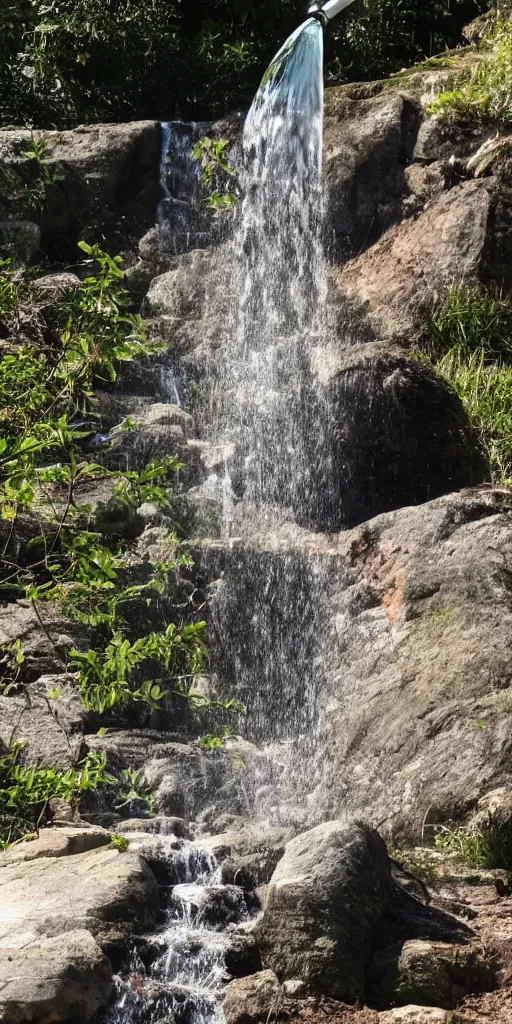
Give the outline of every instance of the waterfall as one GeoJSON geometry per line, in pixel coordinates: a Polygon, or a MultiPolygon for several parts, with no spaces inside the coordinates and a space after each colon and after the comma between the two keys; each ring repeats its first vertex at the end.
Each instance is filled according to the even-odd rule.
{"type": "MultiPolygon", "coordinates": [[[[320,22],[310,18],[291,36],[269,67],[247,118],[242,143],[241,201],[235,227],[231,314],[219,361],[204,381],[216,441],[226,447],[225,476],[221,486],[225,538],[230,541],[234,507],[239,501],[236,479],[241,480],[244,507],[278,506],[298,522],[307,515],[319,483],[310,476],[311,465],[320,461],[322,408],[311,382],[311,360],[324,332],[326,285],[322,248],[323,31],[320,22]]],[[[322,657],[317,615],[328,585],[329,559],[310,562],[306,553],[269,561],[255,553],[235,553],[233,560],[224,566],[229,584],[211,604],[216,636],[222,636],[223,657],[212,651],[217,671],[230,686],[232,675],[249,707],[251,738],[266,745],[252,775],[248,764],[245,784],[253,815],[305,827],[319,813],[326,761],[315,757],[326,728],[319,707],[322,657]],[[241,602],[245,605],[251,626],[243,618],[240,634],[232,626],[241,602]],[[251,618],[249,609],[256,592],[256,604],[251,618]]],[[[117,979],[117,1000],[103,1024],[216,1024],[222,1020],[221,1001],[226,972],[224,958],[233,934],[250,915],[242,888],[220,885],[216,864],[203,854],[199,843],[176,851],[174,839],[165,856],[169,881],[165,924],[150,940],[157,950],[146,967],[135,950],[129,971],[117,979]],[[207,917],[207,902],[215,896],[223,907],[217,924],[207,917]]],[[[176,123],[165,128],[162,172],[165,194],[160,211],[163,228],[177,235],[182,253],[189,248],[188,226],[200,223],[190,213],[191,200],[198,197],[197,171],[190,166],[190,151],[200,129],[176,123]]]]}
{"type": "Polygon", "coordinates": [[[208,127],[207,122],[190,122],[174,121],[162,123],[162,142],[160,168],[160,181],[163,197],[158,206],[157,219],[161,236],[161,242],[169,252],[176,254],[185,252],[200,245],[207,236],[207,219],[201,205],[201,194],[202,190],[198,164],[192,157],[193,147],[204,134],[208,127]]]}
{"type": "Polygon", "coordinates": [[[322,202],[323,43],[322,25],[310,18],[289,38],[268,69],[245,122],[241,150],[240,186],[242,195],[235,224],[233,294],[229,328],[221,355],[214,432],[219,441],[230,442],[233,455],[226,468],[232,487],[224,487],[224,536],[231,532],[233,489],[248,505],[287,508],[299,522],[313,499],[310,469],[319,416],[310,393],[310,357],[322,333],[326,294],[326,280],[322,250],[323,207],[322,202]]]}
{"type": "Polygon", "coordinates": [[[234,232],[234,284],[229,327],[221,353],[217,398],[216,438],[230,444],[222,490],[224,547],[221,584],[211,604],[214,673],[224,692],[236,693],[248,710],[243,732],[263,749],[264,758],[256,759],[246,772],[246,786],[253,796],[252,813],[261,819],[304,828],[328,815],[328,769],[327,709],[323,704],[329,637],[322,635],[323,603],[330,598],[331,560],[294,549],[294,525],[309,526],[318,522],[332,479],[329,408],[314,371],[315,354],[325,345],[327,280],[322,241],[323,30],[318,20],[309,19],[289,38],[268,69],[245,122],[242,141],[240,184],[242,196],[234,232]],[[291,545],[280,550],[273,531],[286,522],[291,545]]]}

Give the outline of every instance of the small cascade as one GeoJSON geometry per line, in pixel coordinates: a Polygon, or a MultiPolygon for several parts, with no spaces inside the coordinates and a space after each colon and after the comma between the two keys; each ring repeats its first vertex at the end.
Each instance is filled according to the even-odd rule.
{"type": "Polygon", "coordinates": [[[163,197],[159,205],[157,219],[166,249],[176,254],[182,253],[201,246],[208,237],[208,219],[202,204],[202,188],[200,178],[198,161],[191,158],[194,147],[210,126],[207,122],[191,122],[173,121],[162,124],[162,141],[160,175],[163,197]]]}
{"type": "MultiPolygon", "coordinates": [[[[175,836],[157,837],[157,848],[153,853],[166,875],[164,923],[155,934],[143,937],[140,947],[133,950],[128,970],[116,977],[116,995],[114,1005],[102,1019],[101,1024],[218,1024],[222,1021],[221,1001],[226,977],[225,957],[238,926],[249,918],[244,892],[238,886],[220,884],[220,870],[215,856],[199,843],[178,840],[175,836]]],[[[131,849],[136,849],[140,835],[133,834],[131,849]]]]}

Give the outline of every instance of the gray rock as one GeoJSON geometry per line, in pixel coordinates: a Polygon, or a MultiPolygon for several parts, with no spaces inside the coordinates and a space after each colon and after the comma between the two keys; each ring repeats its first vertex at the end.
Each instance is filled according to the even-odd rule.
{"type": "Polygon", "coordinates": [[[41,764],[63,769],[76,764],[86,753],[82,729],[85,713],[71,678],[63,674],[42,675],[36,682],[29,684],[29,702],[24,693],[0,696],[0,740],[6,747],[12,739],[25,744],[24,757],[28,764],[41,764]]]}
{"type": "Polygon", "coordinates": [[[282,1001],[282,990],[277,977],[272,970],[264,970],[248,977],[234,980],[227,986],[223,1006],[224,1016],[227,1024],[262,1024],[278,1017],[282,1001]]]}
{"type": "Polygon", "coordinates": [[[302,979],[289,979],[283,982],[283,991],[285,996],[289,998],[301,998],[306,995],[306,986],[302,979]]]}
{"type": "Polygon", "coordinates": [[[173,902],[175,906],[188,908],[192,907],[206,926],[221,928],[229,924],[242,922],[247,916],[247,907],[242,890],[234,885],[208,885],[184,884],[176,886],[173,892],[173,902]]]}
{"type": "MultiPolygon", "coordinates": [[[[39,612],[43,621],[42,627],[29,601],[21,600],[0,606],[0,644],[8,645],[19,639],[25,659],[22,668],[21,681],[31,682],[39,677],[61,674],[65,677],[67,669],[65,657],[68,646],[78,646],[87,639],[87,630],[83,625],[64,619],[58,605],[46,601],[39,612]]],[[[62,677],[61,681],[64,687],[66,680],[62,677]]],[[[56,689],[60,687],[55,679],[56,689]]]]}
{"type": "Polygon", "coordinates": [[[440,1008],[431,1008],[414,1005],[409,1005],[388,1011],[379,1014],[378,1019],[379,1024],[452,1024],[453,1019],[452,1014],[445,1010],[440,1008]]]}
{"type": "Polygon", "coordinates": [[[460,286],[477,287],[492,274],[501,284],[507,276],[509,239],[504,226],[509,215],[507,198],[496,179],[484,178],[475,181],[466,181],[437,196],[416,219],[409,219],[389,229],[376,244],[346,264],[336,275],[341,295],[362,307],[366,304],[371,325],[384,340],[406,346],[419,330],[425,309],[451,288],[460,286]],[[490,264],[488,255],[491,251],[495,253],[490,264]]]}
{"type": "Polygon", "coordinates": [[[477,151],[484,141],[495,134],[494,130],[491,126],[481,125],[460,124],[455,121],[445,120],[436,116],[427,116],[419,127],[413,154],[414,160],[423,161],[449,160],[452,156],[459,160],[466,158],[477,151]]]}
{"type": "Polygon", "coordinates": [[[28,1021],[72,1021],[78,1024],[86,1024],[100,1007],[107,1003],[112,989],[112,971],[110,963],[88,931],[73,929],[59,936],[32,943],[21,948],[0,948],[0,1020],[6,1024],[23,1024],[28,1021]]]}
{"type": "Polygon", "coordinates": [[[37,839],[12,846],[3,853],[2,862],[10,864],[26,862],[42,858],[57,858],[77,855],[109,845],[111,838],[111,833],[104,829],[84,823],[81,828],[78,824],[55,827],[42,828],[37,839]]]}
{"type": "Polygon", "coordinates": [[[0,948],[20,948],[46,937],[50,938],[74,929],[86,929],[99,938],[100,944],[112,929],[134,928],[152,925],[158,906],[158,890],[156,881],[148,866],[137,855],[103,847],[66,857],[59,853],[25,861],[12,860],[8,854],[0,854],[0,901],[3,911],[0,927],[0,948]]]}
{"type": "Polygon", "coordinates": [[[403,203],[410,190],[405,175],[405,165],[411,158],[421,114],[418,104],[405,95],[388,92],[356,102],[346,96],[346,91],[333,89],[327,92],[324,135],[324,176],[326,192],[326,219],[336,242],[339,257],[346,259],[375,242],[384,231],[403,217],[403,203]]]}
{"type": "Polygon", "coordinates": [[[140,832],[165,836],[174,835],[180,838],[191,840],[193,837],[191,830],[183,818],[159,815],[152,818],[131,819],[125,820],[119,824],[117,831],[123,834],[131,832],[140,832]]]}
{"type": "Polygon", "coordinates": [[[255,929],[264,967],[274,970],[281,980],[301,978],[311,990],[351,1002],[364,996],[365,966],[369,959],[374,936],[390,891],[390,870],[385,846],[379,835],[364,824],[333,821],[316,827],[289,842],[271,880],[262,917],[255,929]]]}
{"type": "MultiPolygon", "coordinates": [[[[85,235],[94,231],[94,238],[101,238],[105,249],[116,251],[127,246],[135,248],[137,239],[155,222],[157,205],[161,194],[159,175],[161,128],[157,121],[141,121],[126,124],[82,126],[71,131],[47,131],[45,137],[49,150],[47,162],[51,174],[58,175],[60,179],[55,187],[47,190],[46,207],[42,221],[42,249],[53,257],[77,259],[76,242],[85,235]]],[[[0,130],[0,167],[30,179],[30,163],[24,154],[31,139],[30,130],[0,130]]],[[[18,201],[23,211],[24,196],[21,189],[18,201]]],[[[0,217],[3,212],[0,199],[0,217]]]]}
{"type": "Polygon", "coordinates": [[[39,251],[41,239],[41,232],[39,226],[31,221],[25,220],[0,220],[0,248],[3,257],[10,258],[15,266],[23,266],[31,263],[39,251]]]}
{"type": "Polygon", "coordinates": [[[417,362],[372,352],[370,346],[348,351],[334,345],[321,354],[314,369],[319,389],[313,384],[310,399],[311,409],[318,403],[318,431],[310,436],[311,450],[305,449],[311,469],[310,482],[294,508],[296,521],[308,528],[327,530],[339,529],[393,508],[419,503],[455,489],[487,480],[488,470],[471,430],[467,416],[457,395],[443,379],[417,362]],[[326,462],[314,458],[320,436],[326,462]],[[322,426],[322,402],[329,408],[329,421],[322,426]],[[329,467],[329,480],[325,480],[325,464],[329,467]]]}
{"type": "Polygon", "coordinates": [[[80,279],[76,274],[68,272],[59,272],[45,275],[36,279],[33,283],[34,288],[41,293],[41,297],[48,301],[54,301],[59,299],[80,287],[81,283],[80,279]]]}
{"type": "Polygon", "coordinates": [[[411,940],[404,944],[398,962],[398,971],[393,1001],[402,1005],[412,1003],[449,1009],[455,1008],[465,995],[495,987],[495,978],[490,958],[484,951],[473,946],[456,946],[445,943],[411,940]]]}
{"type": "Polygon", "coordinates": [[[157,425],[176,425],[180,426],[185,434],[190,434],[193,424],[193,420],[192,416],[179,406],[174,404],[161,402],[150,405],[136,419],[137,424],[142,427],[151,427],[157,425]]]}

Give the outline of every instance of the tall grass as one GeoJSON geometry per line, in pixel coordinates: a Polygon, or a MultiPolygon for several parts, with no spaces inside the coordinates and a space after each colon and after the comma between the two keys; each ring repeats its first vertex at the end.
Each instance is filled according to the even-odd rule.
{"type": "Polygon", "coordinates": [[[478,64],[470,75],[453,90],[440,93],[428,108],[429,113],[436,114],[444,119],[471,122],[487,122],[499,124],[508,124],[512,119],[512,17],[494,25],[491,36],[487,41],[492,45],[489,55],[478,64]]]}
{"type": "Polygon", "coordinates": [[[512,486],[512,304],[506,300],[455,289],[450,292],[444,305],[426,320],[422,349],[427,353],[437,372],[449,381],[459,395],[489,463],[493,483],[512,486]]]}

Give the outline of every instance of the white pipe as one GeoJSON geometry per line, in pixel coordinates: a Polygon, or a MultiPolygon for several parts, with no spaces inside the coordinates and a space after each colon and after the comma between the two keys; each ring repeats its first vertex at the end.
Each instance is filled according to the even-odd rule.
{"type": "MultiPolygon", "coordinates": [[[[333,18],[351,3],[354,0],[327,0],[327,2],[318,7],[315,6],[317,10],[329,20],[333,18]]],[[[314,11],[310,12],[314,14],[314,11]]]]}

